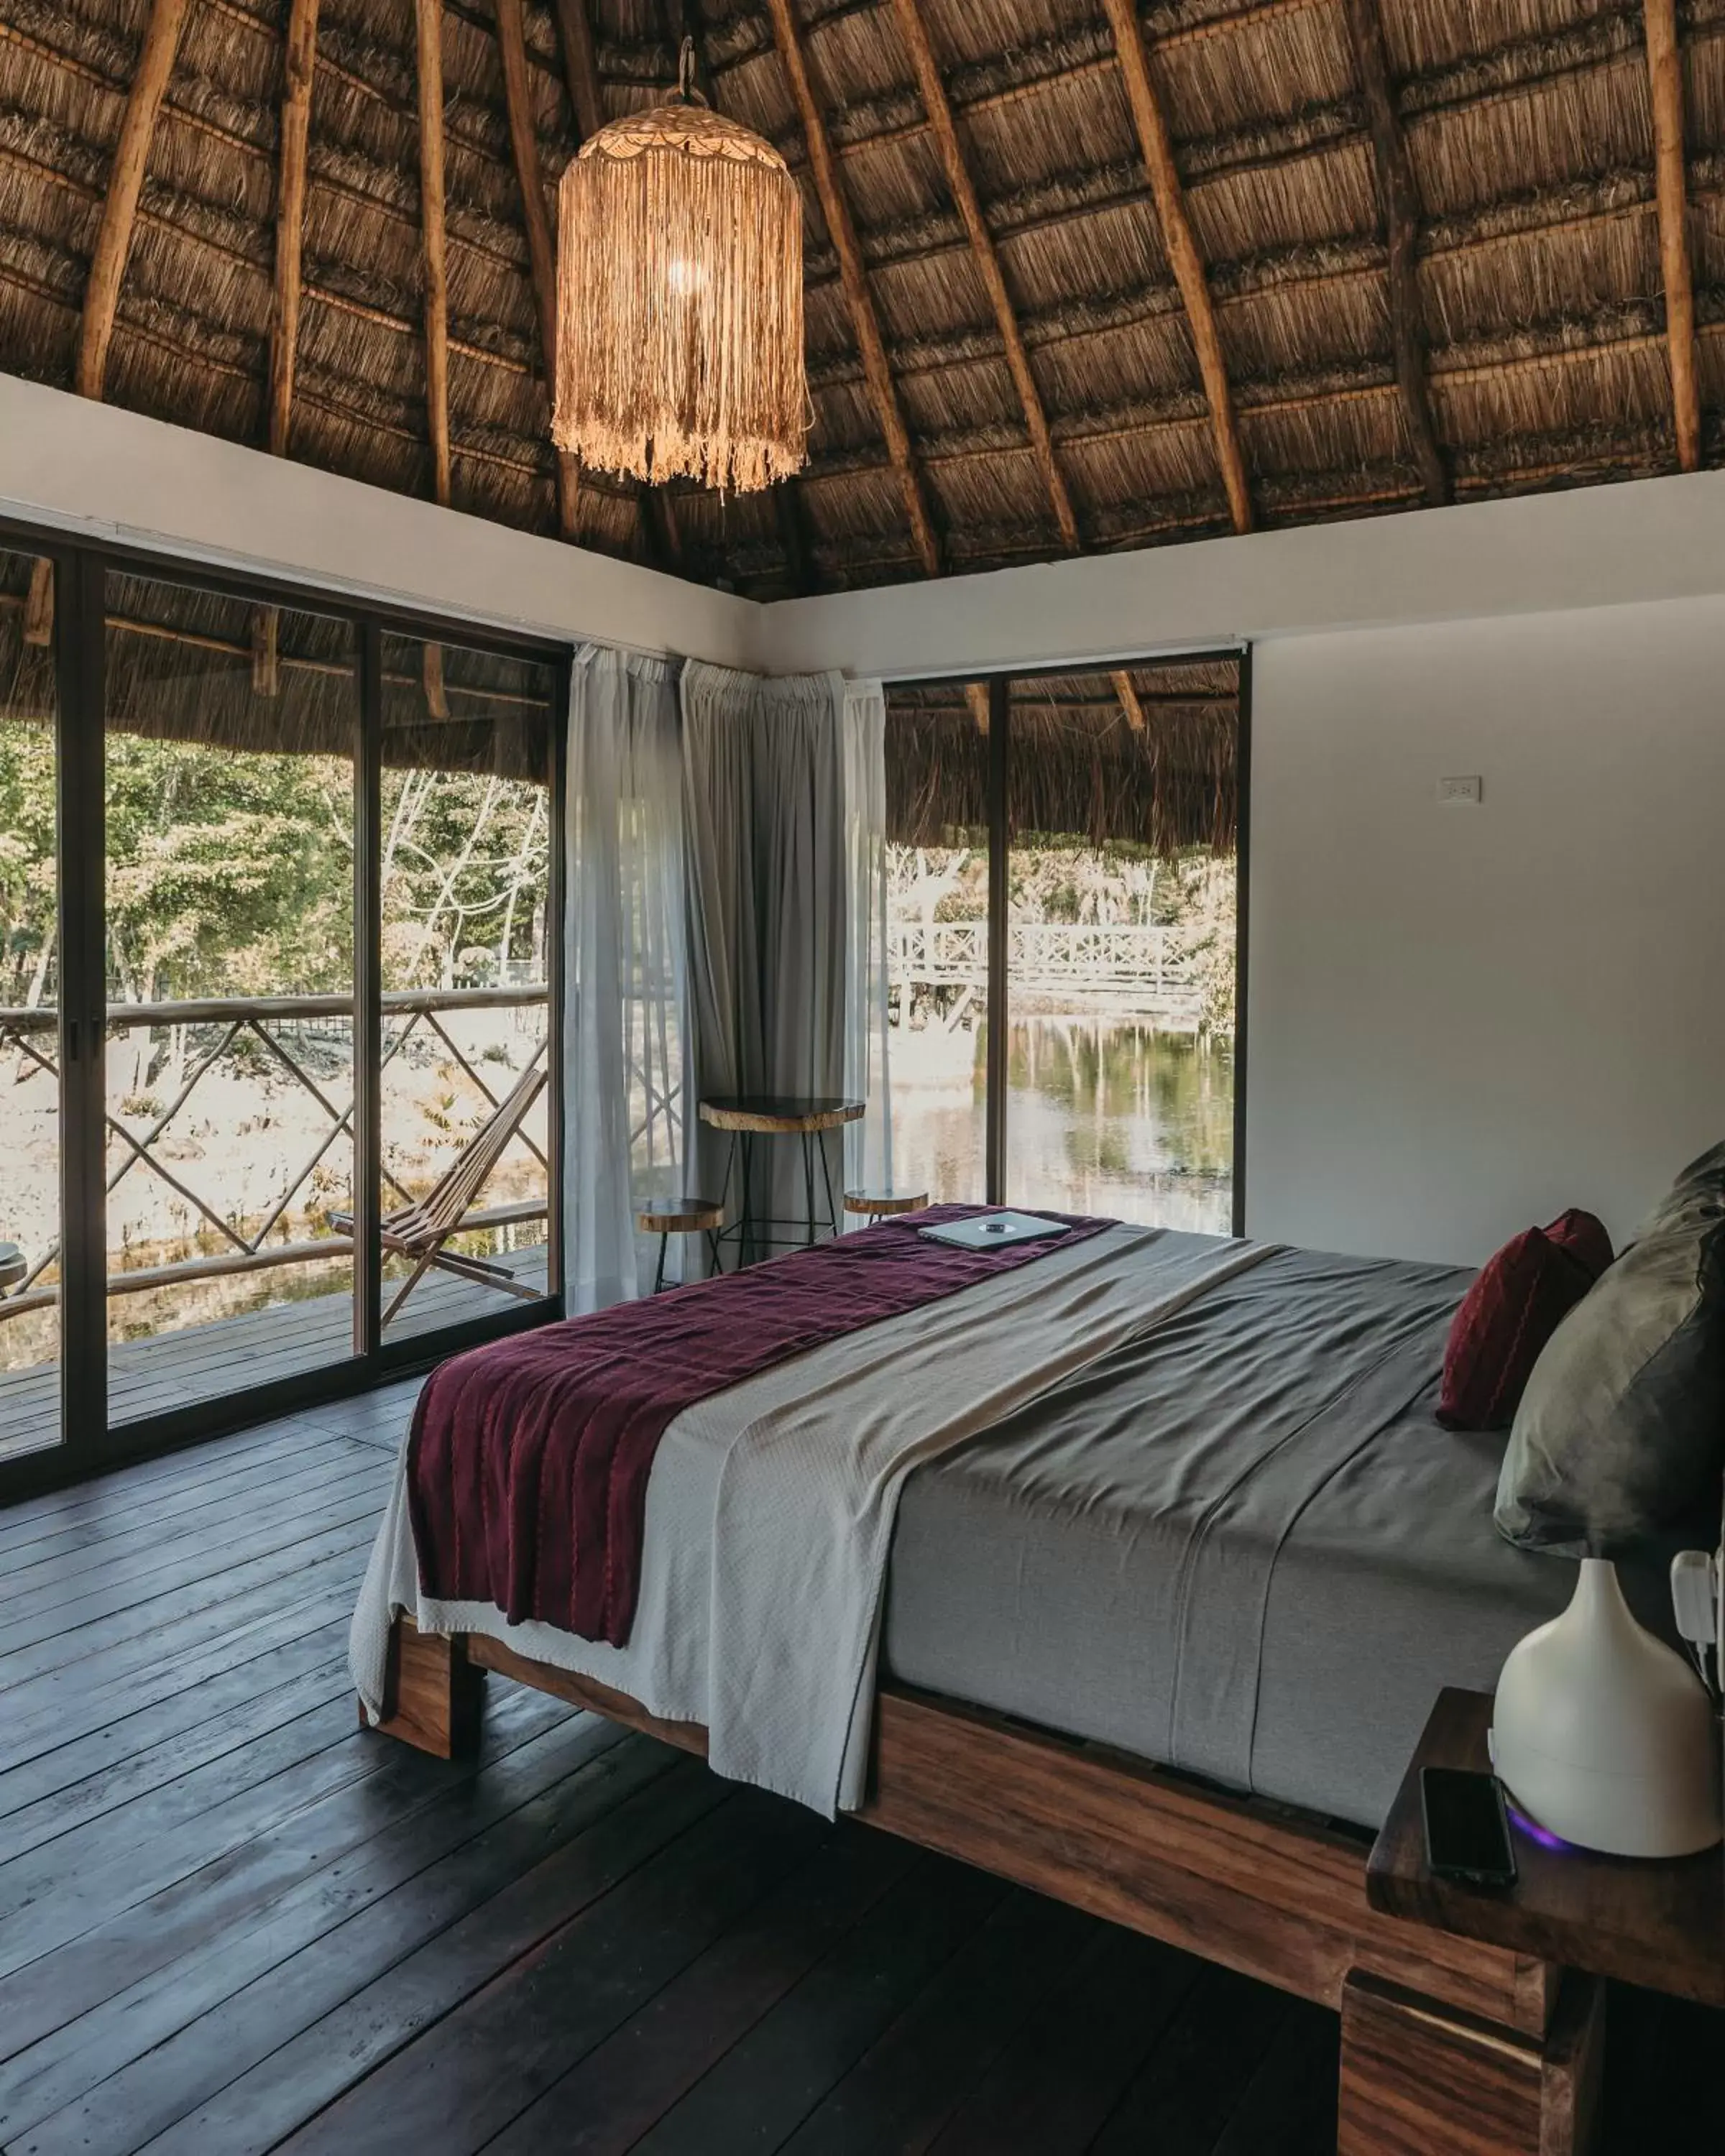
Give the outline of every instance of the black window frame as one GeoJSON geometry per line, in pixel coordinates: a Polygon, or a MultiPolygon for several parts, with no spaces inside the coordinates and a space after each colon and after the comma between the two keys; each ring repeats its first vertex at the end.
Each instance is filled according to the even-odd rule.
{"type": "Polygon", "coordinates": [[[1233,1072],[1231,1234],[1240,1238],[1246,1234],[1248,971],[1250,890],[1252,646],[1242,644],[1149,652],[1101,661],[1076,660],[1002,670],[886,676],[886,691],[946,687],[983,688],[988,696],[988,721],[986,805],[988,855],[985,1163],[983,1204],[1004,1205],[1009,1139],[1007,1115],[1010,999],[1009,955],[1010,718],[1012,690],[1023,683],[1173,663],[1229,662],[1237,665],[1235,999],[1233,1072]]]}
{"type": "Polygon", "coordinates": [[[425,1369],[461,1349],[556,1320],[563,1314],[562,1077],[566,771],[565,728],[574,642],[502,629],[408,603],[361,599],[304,580],[210,565],[174,552],[116,543],[0,517],[0,548],[54,563],[59,836],[61,1267],[59,1427],[38,1447],[0,1460],[0,1506],[123,1465],[374,1389],[425,1369]],[[344,621],[352,629],[359,690],[356,737],[354,1045],[355,1353],[328,1365],[115,1425],[108,1422],[105,1265],[104,773],[106,588],[110,572],[344,621]],[[547,1294],[536,1301],[393,1341],[380,1338],[381,906],[375,871],[380,848],[382,713],[382,642],[388,634],[545,665],[551,670],[550,827],[547,910],[548,1106],[547,1294]]]}

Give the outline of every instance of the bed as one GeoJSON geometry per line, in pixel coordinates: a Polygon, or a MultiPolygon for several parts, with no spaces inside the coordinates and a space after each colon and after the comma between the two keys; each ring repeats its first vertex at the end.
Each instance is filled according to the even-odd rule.
{"type": "Polygon", "coordinates": [[[352,1656],[365,1718],[436,1750],[470,1742],[481,1670],[519,1678],[706,1753],[717,1770],[865,1819],[1343,2010],[1343,2148],[1385,2149],[1385,2071],[1405,2110],[1408,2057],[1432,2055],[1407,2123],[1409,2148],[1564,2149],[1580,2145],[1599,2020],[1591,1979],[1378,1915],[1366,1902],[1363,1858],[1440,1688],[1490,1688],[1507,1647],[1568,1598],[1568,1567],[1509,1548],[1490,1524],[1501,1440],[1443,1430],[1432,1414],[1445,1334],[1468,1274],[1111,1225],[999,1276],[833,1339],[687,1405],[664,1430],[646,1485],[639,1596],[626,1638],[614,1643],[424,1586],[406,1453],[355,1620],[352,1656]],[[1518,2093],[1486,2142],[1467,2078],[1508,2074],[1518,2093]]]}

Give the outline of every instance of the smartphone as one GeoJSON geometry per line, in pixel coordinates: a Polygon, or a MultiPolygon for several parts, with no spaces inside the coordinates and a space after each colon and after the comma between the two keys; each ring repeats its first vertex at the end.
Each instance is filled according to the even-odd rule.
{"type": "Polygon", "coordinates": [[[1488,1887],[1507,1887],[1515,1884],[1517,1875],[1502,1786],[1491,1774],[1426,1766],[1421,1772],[1421,1793],[1428,1864],[1432,1875],[1488,1887]]]}

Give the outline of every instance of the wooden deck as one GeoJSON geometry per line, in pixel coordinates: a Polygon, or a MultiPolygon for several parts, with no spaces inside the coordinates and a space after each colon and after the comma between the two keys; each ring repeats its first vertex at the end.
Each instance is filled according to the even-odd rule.
{"type": "MultiPolygon", "coordinates": [[[[345,1293],[280,1303],[255,1312],[113,1345],[109,1352],[110,1420],[116,1424],[340,1361],[352,1352],[352,1303],[345,1293]]],[[[0,1458],[54,1442],[58,1439],[59,1375],[57,1365],[0,1373],[0,1458]]],[[[438,1270],[423,1279],[385,1336],[392,1342],[513,1307],[514,1300],[502,1292],[438,1270]]],[[[543,1245],[516,1253],[503,1260],[523,1282],[544,1287],[547,1252],[543,1245]]]]}
{"type": "MultiPolygon", "coordinates": [[[[270,2149],[463,2156],[476,2152],[835,2156],[928,2150],[948,2156],[1313,2156],[1332,2143],[1337,2030],[1329,2015],[901,1842],[719,1781],[689,1758],[494,1679],[478,1760],[448,1765],[357,1730],[344,1660],[347,1620],[416,1385],[407,1383],[0,1511],[0,2143],[10,2156],[245,2156],[270,2149]]],[[[1613,2151],[1677,2148],[1712,2088],[1722,2018],[1620,1992],[1606,2083],[1613,2151]]]]}

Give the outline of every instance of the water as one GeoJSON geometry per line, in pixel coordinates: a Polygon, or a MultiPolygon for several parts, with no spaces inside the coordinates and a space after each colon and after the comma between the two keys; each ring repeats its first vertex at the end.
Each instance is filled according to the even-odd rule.
{"type": "MultiPolygon", "coordinates": [[[[1086,1016],[1025,1018],[1012,1025],[1009,1060],[1007,1200],[1014,1204],[1096,1214],[1199,1232],[1228,1234],[1231,1225],[1234,1094],[1231,1043],[1206,1044],[1130,1020],[1086,1016]]],[[[891,1034],[893,1181],[899,1188],[927,1189],[932,1202],[979,1201],[984,1190],[985,1029],[945,1034],[932,1027],[891,1034]]]]}

